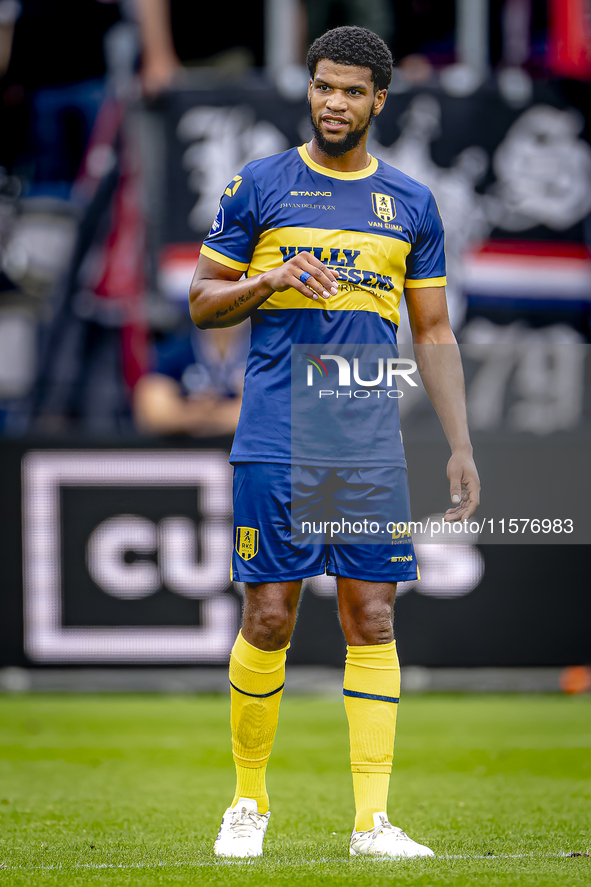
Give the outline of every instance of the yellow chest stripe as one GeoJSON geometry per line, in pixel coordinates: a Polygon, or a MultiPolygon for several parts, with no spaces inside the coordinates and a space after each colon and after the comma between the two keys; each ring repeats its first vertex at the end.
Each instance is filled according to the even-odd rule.
{"type": "Polygon", "coordinates": [[[383,235],[371,233],[296,227],[271,229],[263,233],[256,247],[247,274],[251,276],[276,268],[305,249],[329,267],[338,277],[339,293],[327,300],[312,301],[291,288],[281,293],[275,293],[261,306],[260,310],[311,308],[341,311],[371,311],[397,324],[400,320],[399,305],[405,281],[406,258],[411,248],[410,243],[383,235]]]}

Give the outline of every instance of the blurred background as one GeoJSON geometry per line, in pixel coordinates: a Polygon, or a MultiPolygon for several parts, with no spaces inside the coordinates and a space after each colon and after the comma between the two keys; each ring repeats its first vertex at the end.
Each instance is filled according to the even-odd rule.
{"type": "MultiPolygon", "coordinates": [[[[208,8],[207,19],[186,0],[0,0],[0,619],[0,686],[7,690],[128,687],[216,688],[239,625],[242,589],[227,575],[232,547],[229,451],[239,412],[249,326],[204,332],[194,329],[188,313],[188,289],[201,246],[225,187],[245,163],[308,141],[306,47],[328,28],[350,23],[375,30],[389,45],[396,61],[386,108],[370,129],[370,152],[428,185],[436,196],[446,228],[450,316],[463,353],[476,458],[483,479],[482,517],[575,520],[574,531],[463,542],[417,540],[423,581],[401,585],[396,608],[397,635],[408,688],[558,689],[591,687],[589,564],[589,497],[591,286],[591,3],[586,0],[268,0],[208,8]]],[[[401,402],[415,518],[446,510],[446,444],[424,391],[401,402]]],[[[307,581],[290,657],[293,666],[315,666],[330,683],[345,654],[336,614],[334,580],[320,576],[307,581]]],[[[406,318],[399,329],[403,346],[411,341],[406,318]]]]}

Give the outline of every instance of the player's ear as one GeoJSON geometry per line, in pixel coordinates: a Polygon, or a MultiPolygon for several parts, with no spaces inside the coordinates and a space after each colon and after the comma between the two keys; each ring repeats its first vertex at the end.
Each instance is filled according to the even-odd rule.
{"type": "Polygon", "coordinates": [[[310,99],[311,93],[313,85],[313,80],[314,79],[310,78],[307,93],[307,97],[309,101],[310,99]]]}
{"type": "Polygon", "coordinates": [[[386,101],[387,93],[387,89],[377,90],[374,96],[374,105],[373,109],[374,115],[380,114],[386,101]]]}

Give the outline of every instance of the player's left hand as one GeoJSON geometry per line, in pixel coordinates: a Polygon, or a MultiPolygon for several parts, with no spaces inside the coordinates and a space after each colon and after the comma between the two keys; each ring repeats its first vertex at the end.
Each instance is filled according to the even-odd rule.
{"type": "Polygon", "coordinates": [[[450,482],[450,495],[454,506],[446,511],[444,518],[445,522],[466,521],[471,517],[479,505],[480,499],[480,483],[478,473],[471,452],[459,450],[452,454],[447,467],[447,475],[450,482]]]}

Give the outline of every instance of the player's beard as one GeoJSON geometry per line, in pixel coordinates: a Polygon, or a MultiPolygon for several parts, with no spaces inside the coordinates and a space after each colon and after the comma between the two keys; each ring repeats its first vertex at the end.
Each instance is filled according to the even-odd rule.
{"type": "Polygon", "coordinates": [[[338,141],[329,141],[324,135],[315,122],[312,113],[311,103],[308,100],[308,106],[311,124],[313,129],[314,139],[320,151],[328,156],[332,158],[343,156],[356,147],[364,137],[368,130],[374,115],[373,108],[371,108],[367,120],[358,128],[347,133],[343,138],[338,141]]]}

